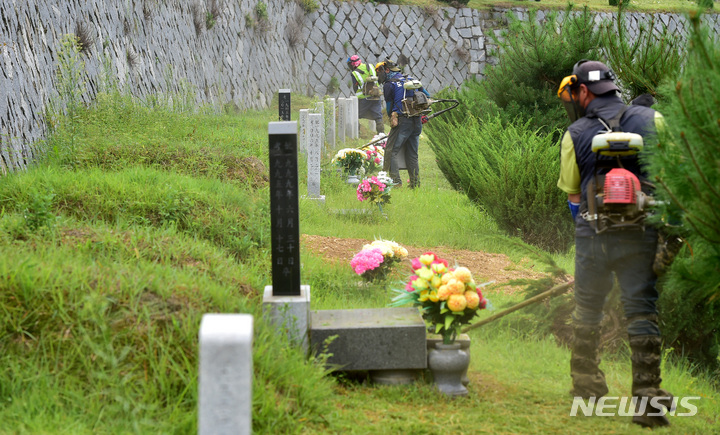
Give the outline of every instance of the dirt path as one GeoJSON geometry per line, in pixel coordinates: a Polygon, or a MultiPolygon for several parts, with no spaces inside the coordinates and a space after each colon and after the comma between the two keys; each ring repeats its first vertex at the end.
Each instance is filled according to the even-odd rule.
{"type": "MultiPolygon", "coordinates": [[[[410,260],[428,251],[432,251],[442,258],[446,259],[451,266],[455,264],[468,267],[473,274],[477,283],[492,281],[498,283],[492,286],[492,290],[513,293],[521,289],[522,287],[499,285],[515,279],[530,278],[539,278],[545,275],[542,271],[534,271],[535,264],[529,260],[524,261],[519,264],[513,262],[505,255],[476,251],[460,250],[443,247],[419,247],[403,245],[408,251],[408,257],[400,267],[410,272],[410,260]]],[[[301,246],[316,255],[324,258],[333,263],[349,264],[354,255],[361,250],[364,245],[373,241],[365,239],[339,238],[303,234],[301,238],[301,246]]]]}

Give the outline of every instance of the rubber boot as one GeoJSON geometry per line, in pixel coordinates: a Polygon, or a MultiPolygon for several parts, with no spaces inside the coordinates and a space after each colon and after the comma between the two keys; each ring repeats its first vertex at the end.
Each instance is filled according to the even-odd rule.
{"type": "Polygon", "coordinates": [[[660,374],[661,354],[661,337],[654,335],[629,336],[629,341],[632,352],[631,356],[633,377],[632,394],[636,401],[636,411],[632,421],[644,427],[668,426],[670,423],[662,406],[670,409],[674,397],[668,392],[660,388],[661,378],[660,374]],[[660,401],[661,407],[656,407],[651,404],[652,397],[663,397],[660,401]],[[661,415],[647,415],[661,413],[661,415]]]}
{"type": "Polygon", "coordinates": [[[571,353],[571,375],[573,383],[573,388],[570,392],[573,397],[581,397],[585,399],[592,397],[601,397],[608,393],[608,389],[603,371],[599,369],[600,359],[599,355],[600,329],[600,325],[587,325],[576,322],[573,326],[573,339],[571,353]]]}

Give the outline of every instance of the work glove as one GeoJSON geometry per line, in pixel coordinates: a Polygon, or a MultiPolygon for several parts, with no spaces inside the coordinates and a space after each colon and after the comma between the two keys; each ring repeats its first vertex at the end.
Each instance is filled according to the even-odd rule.
{"type": "Polygon", "coordinates": [[[397,127],[397,126],[399,122],[398,113],[396,112],[392,112],[390,120],[391,127],[397,127]]]}
{"type": "Polygon", "coordinates": [[[568,204],[573,220],[574,221],[578,213],[580,204],[578,203],[573,202],[569,200],[568,199],[568,204]]]}
{"type": "Polygon", "coordinates": [[[429,120],[429,119],[426,115],[422,115],[421,118],[421,123],[424,124],[428,122],[429,120]]]}

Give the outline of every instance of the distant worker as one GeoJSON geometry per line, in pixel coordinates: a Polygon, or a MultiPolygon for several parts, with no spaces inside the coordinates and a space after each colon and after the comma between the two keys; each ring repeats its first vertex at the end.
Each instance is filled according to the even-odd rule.
{"type": "MultiPolygon", "coordinates": [[[[378,79],[378,83],[384,87],[385,83],[389,81],[397,81],[401,75],[399,67],[393,62],[387,59],[377,64],[375,68],[378,79]]],[[[387,137],[384,154],[383,171],[390,175],[391,168],[392,152],[393,146],[397,138],[398,128],[391,125],[390,133],[387,137]]],[[[387,112],[389,118],[391,112],[387,112]]]]}
{"type": "Polygon", "coordinates": [[[390,119],[391,130],[386,149],[386,159],[390,158],[390,175],[397,186],[403,185],[399,172],[398,156],[403,152],[409,175],[410,188],[420,187],[418,158],[419,142],[419,137],[422,131],[422,125],[427,118],[418,108],[429,108],[429,93],[424,89],[419,81],[410,76],[403,75],[397,65],[388,59],[384,63],[382,67],[383,73],[379,76],[383,83],[383,91],[387,112],[390,119]],[[396,134],[392,130],[397,130],[396,134]]]}
{"type": "Polygon", "coordinates": [[[381,104],[381,92],[377,82],[378,80],[374,68],[367,64],[363,64],[359,56],[354,55],[347,58],[347,65],[352,77],[353,89],[358,99],[358,119],[364,119],[375,120],[376,133],[384,133],[384,128],[381,104]]]}
{"type": "Polygon", "coordinates": [[[652,193],[652,188],[646,181],[648,176],[636,153],[643,147],[643,142],[651,140],[664,118],[657,112],[642,105],[625,105],[619,97],[614,73],[602,62],[581,60],[574,67],[571,75],[564,78],[558,91],[572,122],[561,141],[559,188],[568,194],[568,202],[575,224],[575,308],[572,314],[573,336],[570,365],[573,388],[571,394],[585,399],[602,397],[609,392],[603,371],[599,367],[599,348],[604,305],[616,279],[621,289],[621,299],[627,323],[632,367],[632,396],[638,400],[633,422],[645,427],[665,426],[670,423],[662,407],[671,407],[673,395],[661,388],[662,343],[656,305],[659,296],[656,287],[657,276],[653,268],[658,240],[658,231],[644,222],[644,211],[629,201],[618,200],[618,192],[625,186],[633,186],[633,198],[644,198],[652,193]]]}

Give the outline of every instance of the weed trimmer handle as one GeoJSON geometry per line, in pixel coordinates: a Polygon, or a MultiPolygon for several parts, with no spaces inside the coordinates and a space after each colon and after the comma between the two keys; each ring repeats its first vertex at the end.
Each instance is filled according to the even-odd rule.
{"type": "Polygon", "coordinates": [[[444,109],[431,113],[425,116],[427,118],[423,122],[423,124],[435,117],[439,115],[455,108],[459,106],[460,104],[459,100],[453,99],[430,99],[430,105],[437,103],[453,103],[453,105],[444,109]]]}

